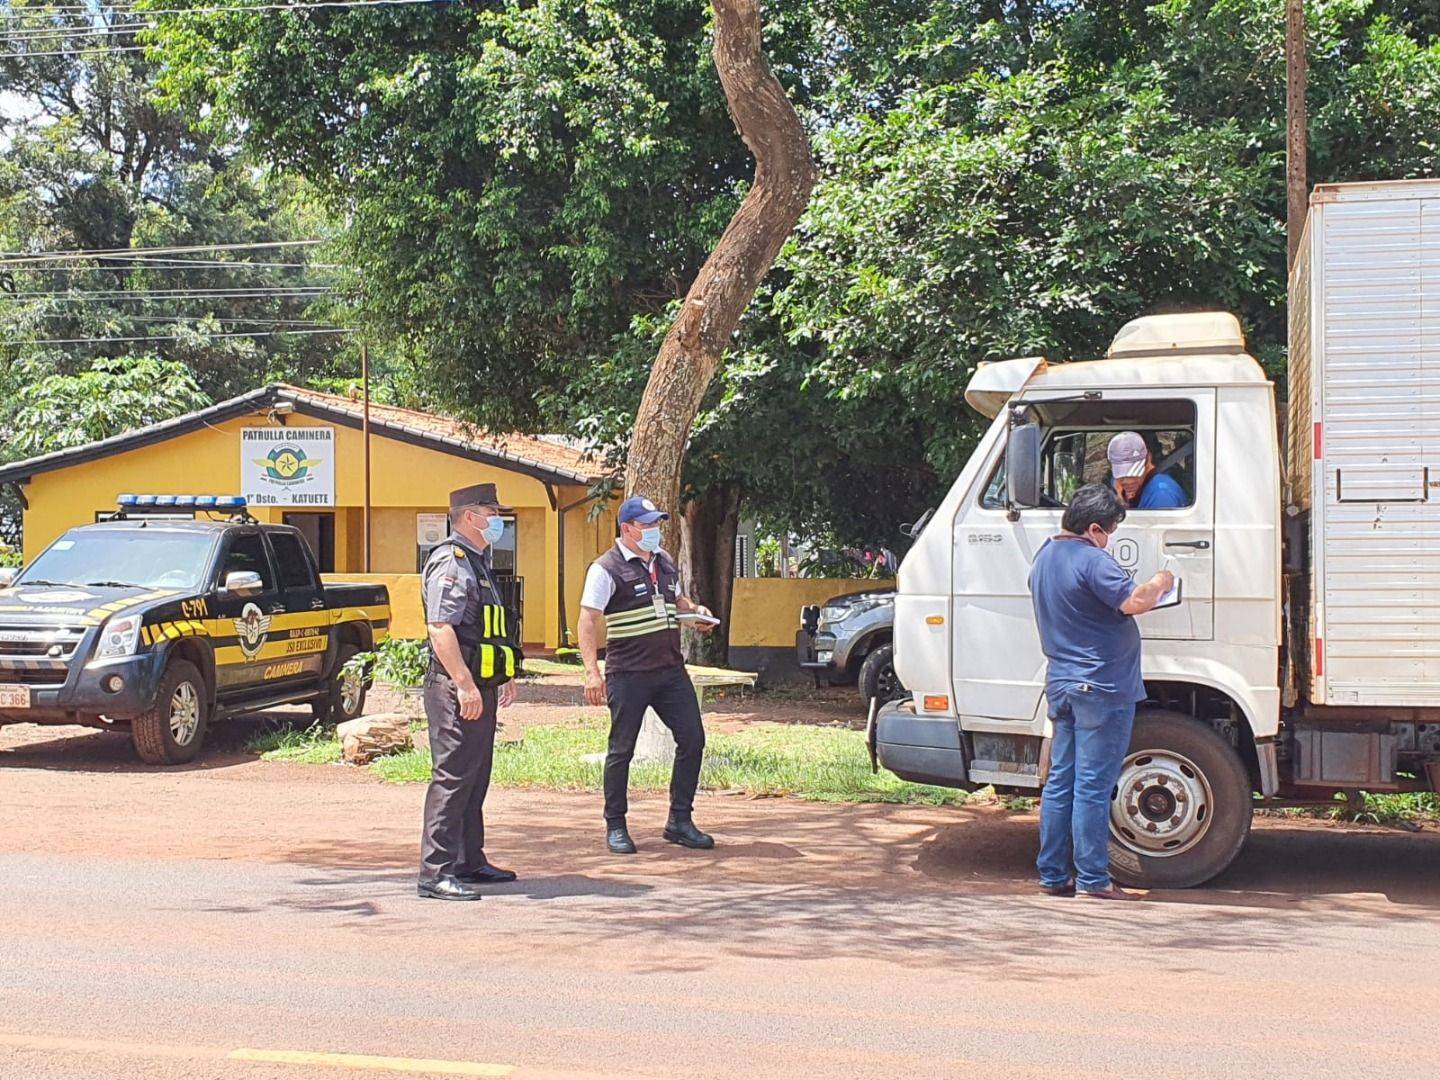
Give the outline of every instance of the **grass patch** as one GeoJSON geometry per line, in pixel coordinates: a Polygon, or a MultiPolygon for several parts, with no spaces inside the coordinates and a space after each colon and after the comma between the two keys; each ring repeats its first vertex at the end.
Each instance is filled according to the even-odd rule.
{"type": "Polygon", "coordinates": [[[1419,821],[1434,821],[1440,818],[1440,795],[1432,793],[1366,793],[1363,811],[1357,812],[1347,800],[1339,799],[1333,808],[1326,808],[1326,814],[1336,820],[1354,821],[1382,825],[1419,821]]]}
{"type": "Polygon", "coordinates": [[[534,676],[567,675],[583,674],[584,669],[582,665],[577,663],[561,662],[546,658],[526,658],[524,662],[524,674],[534,676]]]}
{"type": "MultiPolygon", "coordinates": [[[[906,783],[886,772],[872,774],[862,733],[828,728],[780,725],[754,727],[737,733],[710,735],[700,784],[704,790],[733,790],[761,796],[789,796],[816,801],[901,803],[937,805],[962,803],[967,795],[961,791],[906,783]]],[[[581,761],[582,756],[605,751],[607,725],[591,721],[574,726],[541,726],[528,729],[519,742],[497,744],[493,781],[494,785],[599,792],[601,785],[602,763],[581,761]]],[[[418,782],[430,779],[429,752],[418,750],[383,758],[370,767],[390,782],[418,782]]],[[[665,791],[669,783],[669,766],[637,765],[631,771],[632,790],[665,791]]]]}
{"type": "Polygon", "coordinates": [[[295,762],[305,764],[326,764],[342,761],[342,750],[333,728],[314,726],[306,729],[284,728],[260,733],[248,742],[248,749],[259,754],[262,760],[295,762]]]}

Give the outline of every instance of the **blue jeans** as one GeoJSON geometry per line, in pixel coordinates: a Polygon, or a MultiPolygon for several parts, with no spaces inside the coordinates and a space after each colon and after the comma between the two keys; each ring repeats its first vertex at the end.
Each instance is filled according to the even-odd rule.
{"type": "Polygon", "coordinates": [[[1076,888],[1086,891],[1104,890],[1110,886],[1108,843],[1110,801],[1129,745],[1136,705],[1075,689],[1053,693],[1050,702],[1053,726],[1050,767],[1043,793],[1040,820],[1040,849],[1037,864],[1042,884],[1055,887],[1069,883],[1073,867],[1076,888]]]}

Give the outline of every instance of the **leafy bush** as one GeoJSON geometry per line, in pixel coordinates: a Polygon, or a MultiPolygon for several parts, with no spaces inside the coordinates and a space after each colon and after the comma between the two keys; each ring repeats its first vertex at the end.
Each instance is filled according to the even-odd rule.
{"type": "Polygon", "coordinates": [[[430,655],[427,641],[422,640],[392,637],[385,640],[375,651],[359,653],[346,664],[346,671],[358,670],[371,676],[374,680],[387,683],[400,688],[414,688],[421,684],[428,669],[430,655]]]}

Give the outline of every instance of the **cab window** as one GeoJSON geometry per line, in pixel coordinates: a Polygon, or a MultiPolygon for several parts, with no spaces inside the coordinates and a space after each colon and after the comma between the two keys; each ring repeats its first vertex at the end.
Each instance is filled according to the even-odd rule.
{"type": "MultiPolygon", "coordinates": [[[[1184,400],[1102,401],[1063,404],[1036,410],[1047,429],[1042,459],[1042,492],[1047,506],[1066,507],[1078,488],[1092,482],[1114,487],[1107,451],[1111,440],[1123,431],[1136,432],[1146,444],[1154,470],[1145,484],[1160,483],[1171,493],[1177,510],[1192,506],[1195,501],[1195,407],[1192,401],[1184,400]]],[[[1002,510],[1006,504],[1006,469],[1002,454],[982,497],[982,507],[1002,510]]]]}
{"type": "Polygon", "coordinates": [[[273,532],[269,537],[282,587],[288,590],[302,590],[315,588],[316,584],[308,551],[297,536],[289,533],[273,532]]]}
{"type": "Polygon", "coordinates": [[[275,578],[266,553],[261,535],[257,533],[246,533],[233,537],[229,542],[222,560],[217,585],[222,586],[230,573],[238,571],[250,571],[260,575],[264,591],[273,591],[275,587],[275,578]]]}

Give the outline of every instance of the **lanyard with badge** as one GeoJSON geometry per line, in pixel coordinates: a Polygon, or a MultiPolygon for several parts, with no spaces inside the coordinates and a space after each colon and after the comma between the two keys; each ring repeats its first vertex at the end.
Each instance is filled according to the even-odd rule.
{"type": "Polygon", "coordinates": [[[668,624],[668,614],[665,597],[660,587],[658,577],[658,557],[652,555],[647,566],[651,587],[650,593],[653,613],[656,618],[666,619],[668,624]]]}

